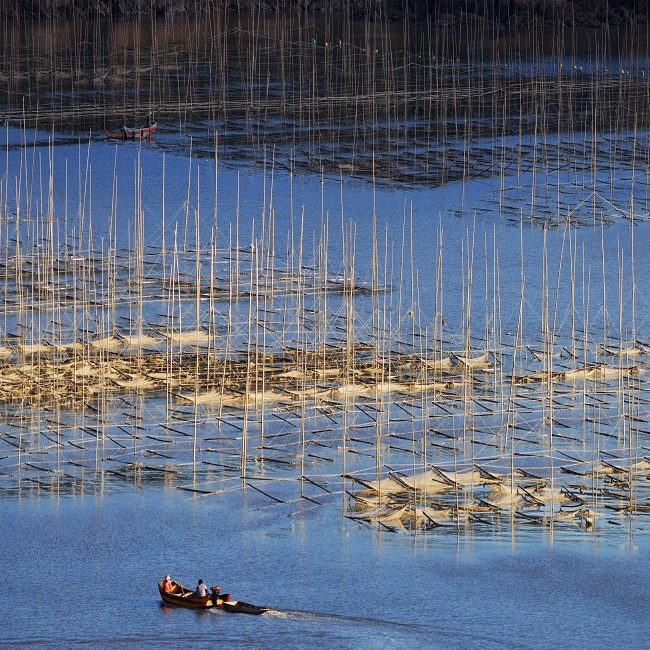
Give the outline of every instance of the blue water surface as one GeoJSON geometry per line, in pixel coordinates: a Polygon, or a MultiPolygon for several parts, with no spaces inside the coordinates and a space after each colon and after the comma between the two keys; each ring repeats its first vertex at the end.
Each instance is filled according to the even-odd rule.
{"type": "Polygon", "coordinates": [[[515,540],[478,535],[410,535],[363,527],[342,518],[335,507],[277,517],[273,508],[259,509],[256,498],[243,494],[188,499],[182,491],[151,488],[102,494],[0,500],[0,540],[3,580],[16,591],[0,611],[1,645],[5,647],[149,647],[216,643],[248,648],[288,647],[293,648],[544,648],[643,647],[649,594],[645,573],[647,543],[628,536],[625,530],[604,540],[588,533],[551,540],[540,529],[517,531],[515,540]],[[236,598],[276,608],[260,617],[174,608],[162,604],[155,584],[167,573],[191,587],[200,576],[210,584],[217,582],[236,598]]]}

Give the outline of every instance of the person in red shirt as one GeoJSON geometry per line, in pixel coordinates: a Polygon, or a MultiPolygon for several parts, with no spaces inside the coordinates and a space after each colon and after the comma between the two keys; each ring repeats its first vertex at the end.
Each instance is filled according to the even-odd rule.
{"type": "Polygon", "coordinates": [[[163,583],[163,590],[167,593],[171,592],[173,588],[173,584],[169,575],[166,575],[164,580],[163,583]]]}

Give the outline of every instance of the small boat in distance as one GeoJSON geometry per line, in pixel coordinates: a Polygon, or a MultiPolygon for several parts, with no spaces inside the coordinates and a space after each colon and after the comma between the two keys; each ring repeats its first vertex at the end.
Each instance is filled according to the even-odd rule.
{"type": "Polygon", "coordinates": [[[137,128],[131,128],[124,125],[120,127],[120,130],[115,132],[106,132],[107,139],[138,140],[149,138],[156,132],[157,124],[156,122],[152,122],[150,117],[149,117],[145,126],[137,128]]]}
{"type": "Polygon", "coordinates": [[[270,610],[270,607],[264,607],[255,605],[239,600],[234,600],[232,601],[224,601],[222,605],[224,610],[233,613],[242,613],[258,615],[270,610]]]}
{"type": "Polygon", "coordinates": [[[172,590],[169,592],[164,591],[163,582],[161,581],[157,583],[162,600],[167,604],[196,609],[205,609],[215,607],[221,607],[223,603],[230,599],[230,594],[224,594],[218,591],[213,587],[211,593],[204,597],[197,597],[194,590],[189,589],[177,582],[172,581],[172,590]]]}

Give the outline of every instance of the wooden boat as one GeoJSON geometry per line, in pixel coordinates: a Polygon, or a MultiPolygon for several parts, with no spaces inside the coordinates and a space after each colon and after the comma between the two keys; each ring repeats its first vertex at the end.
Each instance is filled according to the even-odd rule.
{"type": "Polygon", "coordinates": [[[210,594],[204,597],[197,597],[194,591],[185,587],[179,583],[172,581],[172,592],[165,592],[163,588],[163,581],[157,583],[162,600],[167,604],[196,609],[203,609],[215,607],[221,607],[223,603],[229,601],[231,595],[215,591],[214,588],[210,594]]]}
{"type": "Polygon", "coordinates": [[[155,122],[149,125],[137,128],[130,128],[126,126],[122,126],[119,131],[106,133],[106,137],[110,139],[135,140],[139,140],[148,138],[156,132],[157,124],[155,122]]]}
{"type": "Polygon", "coordinates": [[[224,601],[222,606],[225,611],[233,613],[243,613],[256,615],[261,614],[269,610],[269,607],[263,607],[255,605],[239,600],[234,600],[232,601],[224,601]]]}
{"type": "Polygon", "coordinates": [[[126,126],[122,126],[121,131],[123,134],[123,139],[128,140],[126,139],[138,140],[149,137],[156,132],[157,125],[154,121],[152,124],[138,128],[132,129],[126,126]]]}

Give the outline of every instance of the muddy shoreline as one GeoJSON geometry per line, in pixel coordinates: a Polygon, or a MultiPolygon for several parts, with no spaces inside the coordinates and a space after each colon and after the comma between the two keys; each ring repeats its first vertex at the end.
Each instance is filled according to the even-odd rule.
{"type": "Polygon", "coordinates": [[[550,0],[533,2],[525,0],[507,0],[497,3],[486,3],[469,0],[444,0],[434,3],[422,0],[154,0],[147,2],[137,0],[1,0],[0,15],[6,18],[55,18],[114,17],[208,13],[269,15],[296,12],[316,12],[348,15],[354,18],[374,20],[430,20],[435,27],[456,27],[466,25],[507,28],[547,27],[561,25],[572,27],[597,27],[615,25],[649,24],[650,4],[644,0],[611,0],[607,3],[596,3],[585,0],[570,2],[563,0],[550,0]]]}

